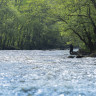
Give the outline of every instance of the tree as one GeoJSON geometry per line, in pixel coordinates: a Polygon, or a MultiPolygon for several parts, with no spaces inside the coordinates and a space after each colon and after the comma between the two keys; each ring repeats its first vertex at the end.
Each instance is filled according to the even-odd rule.
{"type": "Polygon", "coordinates": [[[46,0],[6,0],[8,1],[1,0],[0,3],[2,5],[0,9],[0,17],[1,21],[0,22],[0,40],[1,46],[0,44],[1,49],[41,49],[46,48],[46,49],[50,47],[54,48],[58,45],[59,45],[60,36],[59,29],[57,33],[57,30],[59,28],[55,29],[54,30],[55,24],[53,28],[50,26],[53,26],[54,22],[51,20],[54,19],[48,13],[50,10],[49,6],[47,4],[46,0]],[[51,43],[54,41],[56,43],[51,43]],[[48,29],[51,28],[50,30],[48,29]],[[45,42],[46,40],[46,44],[45,42]]]}
{"type": "Polygon", "coordinates": [[[96,13],[95,2],[94,0],[86,0],[88,1],[84,0],[83,1],[81,0],[59,0],[61,1],[54,0],[55,4],[54,2],[54,6],[52,5],[50,5],[51,8],[53,12],[54,18],[56,18],[58,22],[59,21],[64,22],[64,31],[67,31],[64,33],[68,32],[66,33],[70,35],[70,32],[75,33],[72,35],[76,34],[75,35],[79,37],[79,38],[85,45],[90,51],[90,52],[94,51],[96,47],[95,46],[96,38],[94,38],[96,35],[96,26],[95,21],[96,23],[96,16],[95,18],[96,13]]]}

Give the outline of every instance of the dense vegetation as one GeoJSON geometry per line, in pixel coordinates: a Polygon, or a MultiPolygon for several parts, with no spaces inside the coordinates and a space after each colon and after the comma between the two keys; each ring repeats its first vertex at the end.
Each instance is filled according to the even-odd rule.
{"type": "Polygon", "coordinates": [[[0,49],[45,49],[58,48],[62,48],[68,44],[72,43],[77,46],[78,45],[81,47],[86,49],[92,52],[93,51],[96,49],[96,0],[0,0],[0,49]]]}

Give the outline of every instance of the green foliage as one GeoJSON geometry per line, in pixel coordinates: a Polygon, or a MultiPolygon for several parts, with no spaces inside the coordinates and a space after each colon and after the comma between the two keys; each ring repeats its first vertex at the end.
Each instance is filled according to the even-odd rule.
{"type": "Polygon", "coordinates": [[[94,0],[48,0],[0,0],[0,49],[36,49],[59,48],[63,47],[67,44],[73,43],[76,46],[80,45],[81,47],[89,49],[91,51],[95,49],[96,37],[96,1],[94,0]]]}
{"type": "Polygon", "coordinates": [[[96,35],[96,7],[93,5],[96,5],[96,1],[94,0],[82,0],[84,1],[80,0],[56,0],[52,1],[55,2],[53,7],[51,3],[51,11],[53,11],[54,17],[55,18],[60,22],[60,21],[63,22],[63,25],[60,26],[64,26],[63,30],[62,30],[61,34],[64,34],[70,37],[70,41],[67,42],[68,44],[74,42],[82,41],[81,42],[80,46],[81,44],[83,45],[92,52],[94,49],[95,51],[96,45],[95,47],[96,43],[96,37],[95,39],[96,35]],[[72,40],[70,36],[74,36],[72,38],[72,40]],[[76,39],[75,38],[78,40],[74,41],[76,39]],[[76,37],[78,37],[77,39],[76,37]]]}

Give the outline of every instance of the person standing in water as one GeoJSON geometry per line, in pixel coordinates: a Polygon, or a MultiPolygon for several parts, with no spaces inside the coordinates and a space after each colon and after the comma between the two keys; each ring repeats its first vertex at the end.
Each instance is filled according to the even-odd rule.
{"type": "Polygon", "coordinates": [[[73,46],[74,45],[70,44],[70,54],[74,53],[73,52],[73,46]]]}

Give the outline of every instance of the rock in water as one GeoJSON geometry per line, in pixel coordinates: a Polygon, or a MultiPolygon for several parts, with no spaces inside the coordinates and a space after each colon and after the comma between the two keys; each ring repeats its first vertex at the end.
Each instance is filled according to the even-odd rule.
{"type": "Polygon", "coordinates": [[[74,52],[70,54],[72,55],[78,55],[78,52],[73,51],[74,52]]]}
{"type": "Polygon", "coordinates": [[[77,55],[76,58],[81,58],[85,56],[79,55],[77,55]]]}
{"type": "Polygon", "coordinates": [[[68,58],[72,58],[76,57],[71,55],[69,56],[68,57],[68,58]]]}

